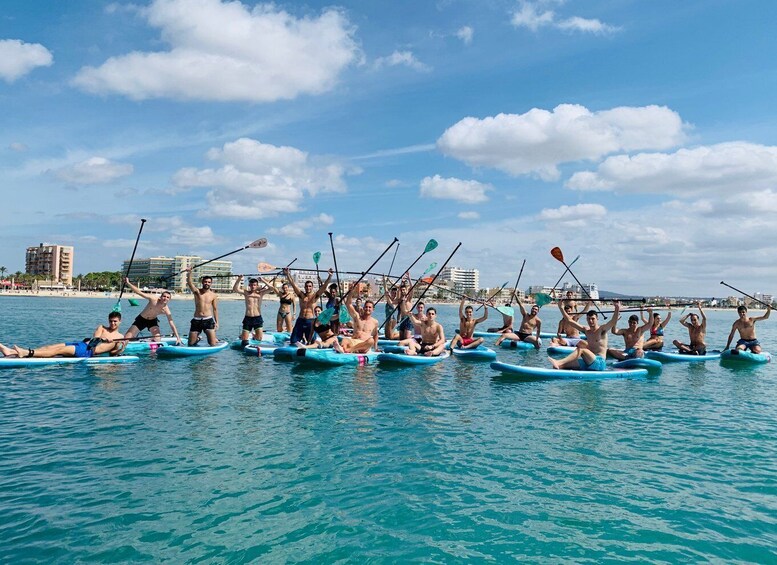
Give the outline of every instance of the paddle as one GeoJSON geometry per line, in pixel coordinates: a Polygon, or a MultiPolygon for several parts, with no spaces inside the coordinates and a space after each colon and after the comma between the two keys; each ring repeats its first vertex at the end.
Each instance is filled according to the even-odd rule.
{"type": "MultiPolygon", "coordinates": [[[[438,243],[435,239],[430,239],[427,243],[423,252],[419,256],[403,273],[408,273],[420,260],[425,254],[437,248],[438,243]]],[[[386,295],[388,289],[384,289],[387,291],[375,302],[375,307],[386,295]]],[[[402,276],[401,276],[390,282],[392,287],[397,281],[401,280],[402,276]]]]}
{"type": "MultiPolygon", "coordinates": [[[[591,297],[587,290],[577,278],[571,270],[570,266],[565,263],[563,253],[559,247],[554,247],[550,252],[553,257],[564,265],[566,269],[573,277],[590,301],[591,297]]],[[[598,312],[602,314],[603,318],[606,319],[607,317],[595,303],[594,304],[598,312]]]]}
{"type": "MultiPolygon", "coordinates": [[[[514,298],[517,298],[516,295],[517,290],[524,268],[526,262],[525,258],[522,263],[521,269],[520,269],[518,277],[514,286],[513,292],[511,295],[510,300],[507,306],[511,306],[514,298]]],[[[514,309],[513,312],[514,314],[514,309]]]]}
{"type": "MultiPolygon", "coordinates": [[[[249,248],[256,249],[267,247],[267,238],[260,238],[247,245],[234,250],[214,258],[195,265],[189,268],[193,271],[196,269],[212,262],[237,253],[249,248]]],[[[188,270],[189,269],[184,269],[174,274],[164,278],[169,280],[169,279],[188,270]]]]}
{"type": "MultiPolygon", "coordinates": [[[[333,242],[333,232],[327,232],[330,240],[330,245],[333,255],[333,260],[335,268],[335,273],[337,278],[338,296],[339,294],[340,305],[338,318],[340,322],[344,324],[348,323],[351,319],[347,309],[342,306],[342,289],[339,277],[339,271],[337,266],[336,255],[333,242]]],[[[331,308],[332,312],[329,315],[330,320],[334,312],[334,308],[331,308]]],[[[327,321],[322,323],[328,323],[328,319],[327,321]]],[[[329,307],[325,311],[330,309],[329,307]]]]}
{"type": "MultiPolygon", "coordinates": [[[[423,281],[424,277],[430,272],[437,266],[437,262],[432,262],[429,266],[424,272],[418,280],[411,286],[408,292],[408,296],[411,296],[416,284],[420,281],[422,281],[429,285],[432,285],[432,282],[427,281],[423,281]]],[[[383,327],[394,314],[397,311],[398,307],[394,307],[391,311],[387,316],[383,323],[379,326],[378,331],[380,331],[383,327]]],[[[385,293],[379,297],[375,304],[379,303],[386,295],[388,293],[385,293]]],[[[445,288],[438,285],[433,285],[439,288],[445,288]]]]}
{"type": "MultiPolygon", "coordinates": [[[[313,260],[316,267],[316,273],[319,284],[321,284],[321,280],[319,270],[319,261],[321,256],[321,252],[315,252],[313,255],[313,260]]],[[[322,297],[319,297],[319,305],[323,307],[322,297]]]]}
{"type": "Polygon", "coordinates": [[[738,292],[744,296],[749,298],[771,309],[771,305],[764,302],[728,284],[721,280],[720,284],[732,289],[733,290],[737,292],[738,292]]]}
{"type": "MultiPolygon", "coordinates": [[[[498,291],[494,292],[491,296],[486,299],[486,302],[491,301],[495,297],[502,292],[502,290],[506,287],[509,282],[510,281],[506,281],[500,288],[498,291]]],[[[476,310],[475,312],[477,312],[483,307],[482,303],[476,310]]]]}
{"type": "MultiPolygon", "coordinates": [[[[135,254],[144,225],[147,220],[145,219],[141,219],[141,223],[136,239],[128,266],[124,277],[123,278],[119,296],[115,305],[112,310],[114,312],[121,312],[121,303],[120,303],[124,290],[126,286],[126,280],[129,276],[130,269],[134,260],[135,254]]],[[[131,301],[130,304],[136,307],[137,302],[133,305],[131,301]]]]}
{"type": "Polygon", "coordinates": [[[392,276],[391,275],[391,270],[392,272],[394,262],[400,245],[398,242],[391,262],[390,267],[388,274],[388,277],[392,276]]]}

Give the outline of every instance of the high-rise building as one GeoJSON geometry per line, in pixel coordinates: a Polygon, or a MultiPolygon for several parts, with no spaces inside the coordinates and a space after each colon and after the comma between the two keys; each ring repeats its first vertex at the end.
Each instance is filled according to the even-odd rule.
{"type": "Polygon", "coordinates": [[[58,282],[68,285],[72,285],[73,273],[73,267],[74,247],[70,246],[52,245],[45,245],[41,242],[38,247],[28,247],[26,251],[26,273],[33,275],[41,275],[47,277],[53,282],[58,282]]]}
{"type": "MultiPolygon", "coordinates": [[[[129,277],[131,281],[142,285],[166,288],[180,292],[186,290],[186,273],[178,272],[203,261],[200,256],[184,256],[166,257],[162,256],[147,258],[135,259],[129,271],[129,277]]],[[[216,291],[226,291],[232,288],[235,277],[231,276],[232,261],[212,261],[206,265],[194,269],[194,282],[198,285],[201,277],[206,276],[213,277],[212,289],[216,291]]],[[[122,272],[126,273],[130,261],[124,261],[122,265],[122,272]]]]}
{"type": "Polygon", "coordinates": [[[479,271],[476,269],[465,269],[458,267],[446,267],[440,274],[439,279],[446,281],[450,281],[454,284],[454,288],[458,291],[479,291],[479,271]]]}

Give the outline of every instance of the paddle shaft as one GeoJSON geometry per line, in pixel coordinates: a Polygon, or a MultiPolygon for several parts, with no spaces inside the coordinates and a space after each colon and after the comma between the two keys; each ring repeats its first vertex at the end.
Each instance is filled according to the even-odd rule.
{"type": "MultiPolygon", "coordinates": [[[[499,294],[500,294],[505,287],[508,283],[506,281],[500,288],[498,291],[494,292],[491,296],[486,299],[486,303],[487,302],[491,300],[499,294]]],[[[482,303],[476,310],[475,312],[477,312],[483,307],[482,303]]]]}
{"type": "Polygon", "coordinates": [[[520,269],[518,277],[514,286],[513,293],[511,294],[511,298],[508,305],[511,306],[513,301],[513,298],[516,298],[516,294],[518,287],[526,261],[525,258],[522,263],[521,269],[520,269]]]}
{"type": "MultiPolygon", "coordinates": [[[[408,273],[420,260],[430,249],[430,245],[433,241],[435,245],[431,250],[436,249],[436,241],[430,240],[425,247],[424,251],[420,254],[418,258],[403,272],[408,273]]],[[[383,289],[385,290],[384,294],[379,297],[375,302],[375,307],[386,295],[389,289],[383,289]]],[[[401,274],[399,277],[390,282],[392,287],[399,281],[403,278],[401,274]]],[[[380,330],[382,326],[378,328],[380,330]]],[[[386,278],[390,278],[390,276],[386,278]]],[[[411,291],[412,293],[412,286],[411,291]]]]}
{"type": "MultiPolygon", "coordinates": [[[[250,248],[253,242],[245,246],[211,259],[195,265],[189,268],[192,270],[228,256],[235,254],[246,249],[250,248]]],[[[168,280],[173,277],[186,271],[188,269],[184,269],[174,274],[164,278],[168,280]]]]}
{"type": "Polygon", "coordinates": [[[570,267],[580,258],[579,254],[567,267],[565,263],[565,270],[553,286],[553,290],[555,291],[557,286],[562,280],[566,274],[566,273],[570,271],[570,267]]]}
{"type": "MultiPolygon", "coordinates": [[[[565,263],[562,257],[561,262],[566,266],[567,270],[573,277],[585,294],[588,300],[592,300],[590,294],[586,288],[580,282],[575,275],[571,270],[570,266],[565,263]]],[[[608,317],[604,314],[595,302],[594,303],[598,312],[606,319],[608,317]]]]}
{"type": "Polygon", "coordinates": [[[764,302],[728,284],[721,280],[720,284],[721,284],[737,292],[738,292],[744,296],[749,298],[767,307],[771,307],[771,305],[767,304],[764,302]]]}
{"type": "Polygon", "coordinates": [[[119,303],[123,295],[124,290],[126,286],[126,278],[128,278],[131,267],[134,261],[135,254],[139,243],[139,241],[146,219],[141,219],[141,223],[136,239],[131,256],[125,275],[124,280],[122,280],[122,284],[117,302],[119,303]]]}

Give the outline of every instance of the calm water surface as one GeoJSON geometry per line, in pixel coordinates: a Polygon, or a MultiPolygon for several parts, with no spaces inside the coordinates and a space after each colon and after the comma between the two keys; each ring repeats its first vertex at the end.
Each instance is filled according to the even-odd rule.
{"type": "MultiPolygon", "coordinates": [[[[774,364],[735,370],[711,362],[700,366],[666,365],[660,377],[619,381],[518,383],[495,374],[486,363],[466,363],[454,358],[431,368],[389,369],[374,367],[315,370],[266,359],[249,358],[230,350],[201,360],[143,358],[136,366],[62,367],[2,371],[0,383],[0,562],[234,562],[534,561],[775,562],[777,542],[777,376],[774,364]]],[[[0,342],[34,346],[88,335],[110,310],[114,300],[0,297],[0,342]]],[[[734,312],[711,312],[709,348],[722,347],[735,316],[734,312]]],[[[240,301],[221,304],[222,337],[235,338],[243,311],[240,301]]],[[[548,366],[543,353],[499,350],[501,361],[548,366]]],[[[777,353],[777,318],[758,324],[760,341],[777,353]]],[[[187,330],[192,304],[175,300],[172,307],[180,329],[187,330]]],[[[439,313],[449,336],[456,323],[456,307],[446,306],[439,313]]],[[[688,334],[674,320],[667,329],[668,340],[688,334]]],[[[555,329],[557,311],[542,311],[547,331],[555,329]]],[[[125,329],[139,311],[124,304],[125,329]]],[[[274,304],[267,304],[265,318],[274,319],[274,304]]]]}

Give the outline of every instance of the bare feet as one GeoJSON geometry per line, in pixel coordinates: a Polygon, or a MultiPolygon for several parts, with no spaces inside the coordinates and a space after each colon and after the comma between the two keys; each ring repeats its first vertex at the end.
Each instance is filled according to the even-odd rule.
{"type": "Polygon", "coordinates": [[[554,369],[559,369],[560,367],[559,361],[550,357],[548,357],[548,359],[551,365],[554,369]]]}
{"type": "Polygon", "coordinates": [[[29,354],[29,350],[26,351],[18,346],[19,345],[14,345],[12,349],[13,349],[14,352],[16,357],[24,357],[29,354]]]}
{"type": "Polygon", "coordinates": [[[1,352],[4,357],[17,357],[19,356],[17,352],[15,350],[0,344],[0,354],[1,352]]]}

